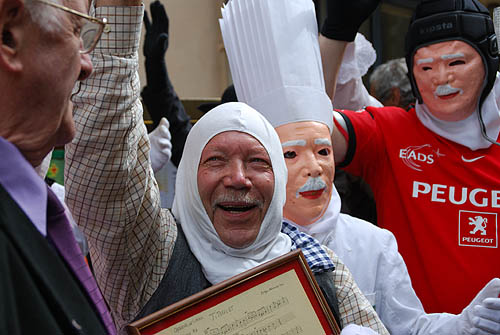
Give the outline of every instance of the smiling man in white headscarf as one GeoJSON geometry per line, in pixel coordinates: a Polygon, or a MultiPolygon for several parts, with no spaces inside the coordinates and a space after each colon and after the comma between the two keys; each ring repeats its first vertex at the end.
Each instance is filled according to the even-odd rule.
{"type": "Polygon", "coordinates": [[[285,201],[287,172],[280,146],[272,145],[280,142],[273,129],[262,116],[244,104],[230,103],[217,108],[202,118],[192,129],[187,139],[184,152],[179,167],[176,183],[177,190],[173,205],[173,214],[180,222],[191,249],[202,265],[205,274],[210,282],[216,283],[282,255],[290,251],[291,243],[290,239],[279,231],[282,217],[282,208],[285,201]]]}
{"type": "Polygon", "coordinates": [[[347,269],[329,249],[327,254],[315,240],[305,234],[298,234],[292,238],[280,232],[286,195],[287,170],[278,136],[271,124],[259,113],[244,103],[227,103],[217,107],[202,117],[189,133],[177,175],[173,213],[180,225],[191,250],[201,265],[204,274],[210,283],[215,284],[296,249],[301,248],[333,312],[343,325],[354,324],[373,328],[383,335],[386,331],[369,303],[360,292],[347,269]]]}

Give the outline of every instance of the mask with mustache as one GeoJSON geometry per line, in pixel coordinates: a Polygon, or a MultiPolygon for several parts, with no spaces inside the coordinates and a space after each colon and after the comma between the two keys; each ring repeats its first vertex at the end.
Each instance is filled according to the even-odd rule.
{"type": "Polygon", "coordinates": [[[313,191],[317,191],[321,190],[326,189],[327,186],[325,182],[319,177],[309,177],[304,185],[297,190],[296,194],[296,198],[298,198],[299,197],[301,193],[313,191]]]}
{"type": "Polygon", "coordinates": [[[462,94],[463,94],[463,90],[458,88],[455,88],[448,84],[444,85],[439,85],[436,89],[434,93],[435,97],[443,96],[457,93],[462,94]]]}

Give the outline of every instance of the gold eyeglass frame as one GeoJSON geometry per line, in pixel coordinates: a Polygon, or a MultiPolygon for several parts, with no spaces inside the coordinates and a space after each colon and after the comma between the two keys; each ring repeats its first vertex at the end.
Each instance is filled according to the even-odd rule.
{"type": "Polygon", "coordinates": [[[93,50],[100,39],[103,32],[107,24],[107,19],[105,18],[100,19],[80,12],[62,5],[46,0],[34,0],[36,1],[62,10],[78,16],[86,19],[94,23],[97,23],[100,27],[97,37],[93,42],[91,46],[84,50],[80,50],[81,54],[89,53],[93,50]]]}

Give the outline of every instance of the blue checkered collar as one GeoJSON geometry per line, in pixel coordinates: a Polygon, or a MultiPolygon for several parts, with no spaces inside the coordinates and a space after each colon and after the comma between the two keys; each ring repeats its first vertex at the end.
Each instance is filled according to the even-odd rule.
{"type": "Polygon", "coordinates": [[[300,248],[306,259],[309,266],[313,273],[317,273],[333,271],[335,267],[331,259],[316,239],[305,233],[301,232],[295,227],[287,222],[283,222],[282,225],[281,232],[289,236],[292,242],[291,251],[300,248]]]}

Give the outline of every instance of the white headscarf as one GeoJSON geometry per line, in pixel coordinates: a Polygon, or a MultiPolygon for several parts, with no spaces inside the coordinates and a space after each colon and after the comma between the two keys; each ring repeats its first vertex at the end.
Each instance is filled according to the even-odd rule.
{"type": "Polygon", "coordinates": [[[214,284],[238,274],[291,251],[291,242],[288,236],[281,233],[282,213],[286,198],[286,192],[287,172],[279,138],[271,124],[259,113],[244,103],[227,103],[218,106],[203,116],[191,130],[187,138],[183,154],[178,169],[176,184],[176,192],[172,210],[175,217],[181,225],[191,250],[202,266],[205,275],[210,282],[214,284]],[[199,194],[197,182],[197,175],[201,154],[207,143],[216,135],[228,131],[238,131],[246,133],[254,137],[264,146],[270,158],[274,174],[274,192],[273,197],[262,223],[257,238],[250,246],[240,249],[235,249],[224,244],[220,239],[204,208],[199,194]]]}

